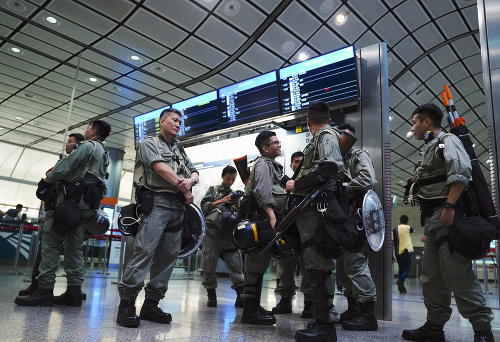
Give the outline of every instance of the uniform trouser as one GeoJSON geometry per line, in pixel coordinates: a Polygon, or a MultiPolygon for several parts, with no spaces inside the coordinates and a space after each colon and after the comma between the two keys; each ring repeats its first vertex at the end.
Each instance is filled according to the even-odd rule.
{"type": "Polygon", "coordinates": [[[61,251],[64,245],[64,269],[66,273],[67,281],[67,286],[81,286],[84,280],[83,276],[84,272],[83,259],[83,242],[85,234],[85,227],[96,211],[87,209],[82,211],[82,218],[77,227],[69,231],[67,235],[63,236],[56,233],[53,228],[55,223],[53,216],[46,220],[43,227],[43,238],[41,244],[41,253],[42,257],[39,269],[40,273],[37,278],[39,283],[38,287],[42,289],[54,289],[56,273],[59,266],[61,251]]]}
{"type": "MultiPolygon", "coordinates": [[[[314,238],[317,227],[320,225],[322,218],[321,214],[316,210],[311,208],[305,211],[298,217],[296,221],[302,243],[314,238]]],[[[335,269],[335,260],[321,254],[313,244],[303,251],[304,262],[306,270],[319,270],[327,272],[331,271],[335,269]]],[[[333,307],[333,299],[335,291],[335,284],[333,275],[329,274],[323,278],[328,298],[324,301],[328,301],[328,305],[333,307]]],[[[331,310],[323,321],[324,322],[332,322],[338,320],[338,314],[335,310],[331,310]]],[[[317,304],[314,300],[314,310],[316,311],[317,304]]],[[[313,288],[319,285],[317,284],[312,284],[313,288]]]]}
{"type": "Polygon", "coordinates": [[[181,245],[182,230],[171,232],[165,231],[167,227],[175,226],[181,223],[184,218],[184,210],[177,209],[173,209],[168,205],[171,200],[166,196],[155,196],[152,212],[146,217],[142,221],[135,239],[134,250],[133,254],[126,266],[122,279],[118,286],[120,298],[126,300],[135,300],[138,294],[144,285],[144,280],[149,270],[150,274],[150,280],[145,288],[145,298],[157,301],[161,300],[165,295],[168,288],[168,282],[173,270],[181,245]]]}
{"type": "Polygon", "coordinates": [[[247,262],[245,271],[244,276],[244,290],[240,297],[243,301],[246,301],[256,299],[260,301],[260,292],[262,284],[261,283],[263,275],[266,271],[270,263],[272,253],[268,252],[261,256],[259,254],[260,250],[256,251],[252,251],[247,254],[247,262]]]}
{"type": "Polygon", "coordinates": [[[443,209],[435,211],[431,217],[426,219],[425,226],[426,235],[425,252],[422,271],[421,280],[425,305],[427,309],[427,320],[443,326],[450,318],[452,310],[450,306],[451,302],[451,296],[453,292],[459,313],[471,322],[474,330],[489,330],[494,316],[490,308],[486,306],[486,301],[480,284],[472,269],[471,261],[456,253],[450,255],[447,241],[438,246],[437,241],[441,236],[448,234],[449,228],[441,226],[440,218],[443,209]]]}
{"type": "MultiPolygon", "coordinates": [[[[295,291],[295,280],[294,276],[297,263],[299,256],[295,256],[287,255],[286,257],[282,257],[278,259],[278,269],[281,267],[282,272],[280,278],[280,293],[282,297],[287,298],[292,298],[293,294],[295,291]]],[[[302,275],[302,279],[300,289],[304,296],[304,301],[310,302],[313,300],[312,296],[312,291],[309,274],[303,269],[302,275]]],[[[301,265],[302,269],[304,264],[302,261],[301,265]]]]}
{"type": "Polygon", "coordinates": [[[376,288],[371,276],[367,257],[368,247],[367,243],[365,243],[362,250],[357,252],[347,249],[342,255],[337,258],[337,276],[340,280],[340,284],[344,289],[344,293],[345,297],[353,297],[360,303],[372,302],[376,300],[376,288]]]}
{"type": "Polygon", "coordinates": [[[202,254],[203,286],[208,289],[213,289],[217,288],[217,277],[216,270],[219,257],[221,254],[228,270],[233,290],[244,285],[243,268],[243,263],[240,251],[232,245],[230,234],[223,234],[215,229],[213,228],[209,228],[203,241],[202,254]]]}
{"type": "Polygon", "coordinates": [[[404,282],[410,273],[412,260],[411,253],[406,250],[406,248],[404,253],[396,256],[396,257],[398,264],[398,279],[402,285],[404,282]]]}

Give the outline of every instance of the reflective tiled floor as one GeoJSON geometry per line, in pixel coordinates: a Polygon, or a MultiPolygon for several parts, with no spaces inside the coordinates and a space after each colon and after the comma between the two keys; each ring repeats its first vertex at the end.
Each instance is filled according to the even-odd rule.
{"type": "MultiPolygon", "coordinates": [[[[165,325],[144,321],[139,328],[124,328],[117,325],[115,321],[119,300],[115,283],[117,272],[111,269],[110,275],[103,277],[97,273],[98,269],[91,269],[87,271],[83,289],[87,294],[87,299],[81,308],[59,306],[47,307],[19,307],[13,303],[18,291],[29,284],[23,281],[27,275],[6,275],[12,268],[3,266],[0,269],[0,341],[199,341],[205,342],[216,341],[292,341],[295,331],[306,326],[309,320],[300,318],[300,314],[303,308],[303,293],[297,292],[293,302],[293,314],[277,315],[277,325],[270,327],[244,325],[240,323],[242,309],[234,308],[235,293],[230,287],[229,278],[219,278],[218,297],[218,307],[210,308],[206,306],[206,292],[201,283],[200,276],[196,275],[190,280],[184,279],[184,269],[175,269],[168,293],[160,305],[163,310],[171,313],[173,317],[172,324],[165,325]]],[[[379,330],[375,332],[348,332],[337,326],[338,341],[363,341],[378,342],[401,341],[401,330],[420,326],[425,320],[425,309],[421,295],[421,287],[415,279],[410,279],[407,284],[408,294],[400,295],[393,284],[393,321],[379,321],[379,330]]],[[[447,341],[462,342],[469,342],[473,340],[473,332],[469,322],[461,317],[454,304],[452,317],[445,327],[447,341]]],[[[267,274],[265,278],[262,303],[263,307],[270,310],[279,300],[279,296],[274,296],[275,276],[267,274]]],[[[493,322],[495,338],[500,342],[500,316],[498,290],[490,282],[489,289],[493,294],[487,295],[487,300],[497,317],[493,322]]],[[[66,278],[58,275],[55,294],[63,293],[66,286],[66,278]]],[[[335,296],[335,303],[340,313],[346,309],[347,303],[343,296],[335,296]]],[[[142,291],[136,303],[138,313],[142,305],[144,295],[142,291]]],[[[26,267],[18,270],[27,273],[26,267]]]]}

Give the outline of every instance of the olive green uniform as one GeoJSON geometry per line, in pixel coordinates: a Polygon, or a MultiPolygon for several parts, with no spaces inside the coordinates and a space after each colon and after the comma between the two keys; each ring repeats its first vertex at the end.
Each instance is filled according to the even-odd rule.
{"type": "MultiPolygon", "coordinates": [[[[64,236],[59,235],[54,229],[55,221],[53,215],[47,215],[43,227],[43,238],[41,244],[42,259],[40,265],[40,273],[38,279],[40,289],[53,289],[60,259],[59,258],[61,250],[64,244],[64,267],[66,274],[68,286],[81,286],[84,279],[83,252],[82,248],[85,235],[85,227],[94,215],[95,210],[90,209],[90,204],[85,202],[82,197],[78,205],[81,210],[81,219],[77,227],[71,230],[64,236]]],[[[45,175],[54,183],[60,182],[59,186],[82,178],[85,185],[104,183],[109,162],[106,150],[100,141],[84,141],[67,157],[59,161],[53,169],[45,175]]],[[[61,203],[64,198],[63,192],[59,191],[57,204],[61,203]]]]}
{"type": "MultiPolygon", "coordinates": [[[[459,311],[462,316],[470,321],[475,331],[492,329],[490,322],[495,318],[492,312],[486,304],[486,300],[482,292],[481,286],[471,267],[471,260],[465,258],[458,253],[450,254],[447,240],[440,245],[436,241],[442,236],[448,234],[449,227],[444,227],[441,222],[441,216],[445,207],[441,205],[433,208],[432,216],[426,218],[424,228],[426,237],[425,252],[421,280],[425,305],[427,309],[427,320],[442,326],[449,320],[452,312],[451,303],[451,295],[453,294],[459,311]]],[[[461,142],[456,136],[439,131],[433,140],[424,145],[421,166],[416,169],[417,182],[443,175],[445,180],[420,187],[418,196],[422,199],[442,199],[444,204],[448,195],[450,183],[460,182],[466,186],[471,176],[471,165],[470,160],[461,142]],[[438,144],[444,144],[443,157],[439,157],[436,151],[438,144]]]]}
{"type": "Polygon", "coordinates": [[[189,178],[192,172],[197,172],[176,138],[170,145],[160,133],[157,138],[147,137],[141,145],[138,151],[138,160],[136,164],[136,172],[140,172],[141,176],[138,183],[154,192],[153,210],[149,215],[142,215],[138,232],[135,238],[134,252],[125,269],[122,280],[118,285],[120,298],[124,300],[135,300],[138,294],[144,285],[144,280],[149,270],[151,279],[145,288],[145,298],[157,301],[163,298],[168,288],[168,283],[181,247],[182,227],[184,216],[185,206],[181,200],[176,197],[177,187],[164,179],[154,171],[153,164],[157,162],[165,162],[181,178],[189,178]]]}
{"type": "MultiPolygon", "coordinates": [[[[245,196],[253,191],[256,200],[257,200],[259,208],[268,205],[272,206],[276,211],[280,211],[284,209],[286,197],[286,193],[284,189],[281,185],[281,181],[283,177],[283,166],[274,160],[266,157],[260,156],[255,161],[249,177],[249,181],[245,188],[245,196]]],[[[266,253],[262,256],[259,255],[260,250],[255,251],[250,251],[247,256],[247,263],[244,278],[245,288],[241,298],[244,301],[257,298],[260,302],[260,294],[261,288],[258,286],[261,282],[263,276],[269,265],[272,256],[271,252],[266,253]]],[[[285,292],[293,291],[288,298],[292,297],[295,290],[294,285],[282,284],[286,287],[285,292]]]]}
{"type": "MultiPolygon", "coordinates": [[[[361,251],[356,251],[348,249],[340,256],[337,259],[337,275],[339,278],[341,286],[345,288],[344,293],[345,297],[351,298],[355,298],[357,302],[362,303],[371,302],[376,300],[376,288],[371,276],[367,256],[368,246],[365,244],[361,251]]],[[[350,198],[361,197],[369,190],[372,190],[376,181],[373,163],[367,151],[359,149],[351,149],[344,159],[344,171],[349,179],[348,186],[348,191],[350,198]]],[[[358,213],[350,213],[356,215],[358,213]]]]}
{"type": "MultiPolygon", "coordinates": [[[[206,215],[207,231],[203,240],[202,253],[203,286],[208,289],[213,289],[217,288],[217,277],[216,270],[219,257],[221,254],[227,267],[232,284],[233,289],[243,286],[243,263],[241,253],[232,243],[231,238],[232,231],[224,232],[218,222],[210,221],[210,217],[218,215],[217,207],[212,210],[209,210],[210,205],[214,202],[229,195],[233,192],[230,188],[226,188],[222,185],[210,186],[200,204],[202,211],[206,215]]],[[[231,210],[235,213],[236,207],[232,206],[231,210]]],[[[218,207],[225,205],[221,203],[218,207]]]]}

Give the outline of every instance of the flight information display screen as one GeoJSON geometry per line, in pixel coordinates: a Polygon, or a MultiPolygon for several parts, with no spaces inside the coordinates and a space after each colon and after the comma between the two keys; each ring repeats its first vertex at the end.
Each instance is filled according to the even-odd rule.
{"type": "Polygon", "coordinates": [[[226,128],[269,118],[280,115],[278,92],[278,84],[275,71],[219,89],[219,99],[221,123],[221,128],[226,128]]]}
{"type": "Polygon", "coordinates": [[[356,60],[353,45],[300,63],[283,68],[279,70],[279,81],[281,100],[281,108],[282,114],[293,112],[307,107],[310,102],[320,100],[328,103],[341,102],[358,98],[358,92],[356,66],[356,60]]]}
{"type": "Polygon", "coordinates": [[[172,104],[172,108],[180,110],[183,114],[181,129],[178,136],[183,137],[198,135],[219,129],[217,101],[217,91],[213,91],[208,93],[191,98],[178,103],[172,104]]]}
{"type": "Polygon", "coordinates": [[[145,136],[154,136],[158,135],[160,131],[159,122],[159,118],[162,111],[169,108],[171,106],[167,106],[135,117],[134,118],[135,140],[135,148],[138,149],[140,145],[144,140],[145,136]]]}

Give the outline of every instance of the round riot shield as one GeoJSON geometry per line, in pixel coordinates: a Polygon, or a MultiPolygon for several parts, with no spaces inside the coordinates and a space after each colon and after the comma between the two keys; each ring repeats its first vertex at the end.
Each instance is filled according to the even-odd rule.
{"type": "Polygon", "coordinates": [[[201,210],[194,204],[189,204],[186,208],[184,215],[183,227],[182,232],[182,240],[181,249],[178,256],[179,259],[187,257],[196,252],[206,234],[206,224],[204,216],[201,210]]]}
{"type": "Polygon", "coordinates": [[[369,190],[364,197],[362,211],[362,217],[365,229],[367,240],[369,244],[374,251],[379,251],[384,243],[385,233],[385,221],[383,207],[377,195],[373,190],[369,190]]]}

